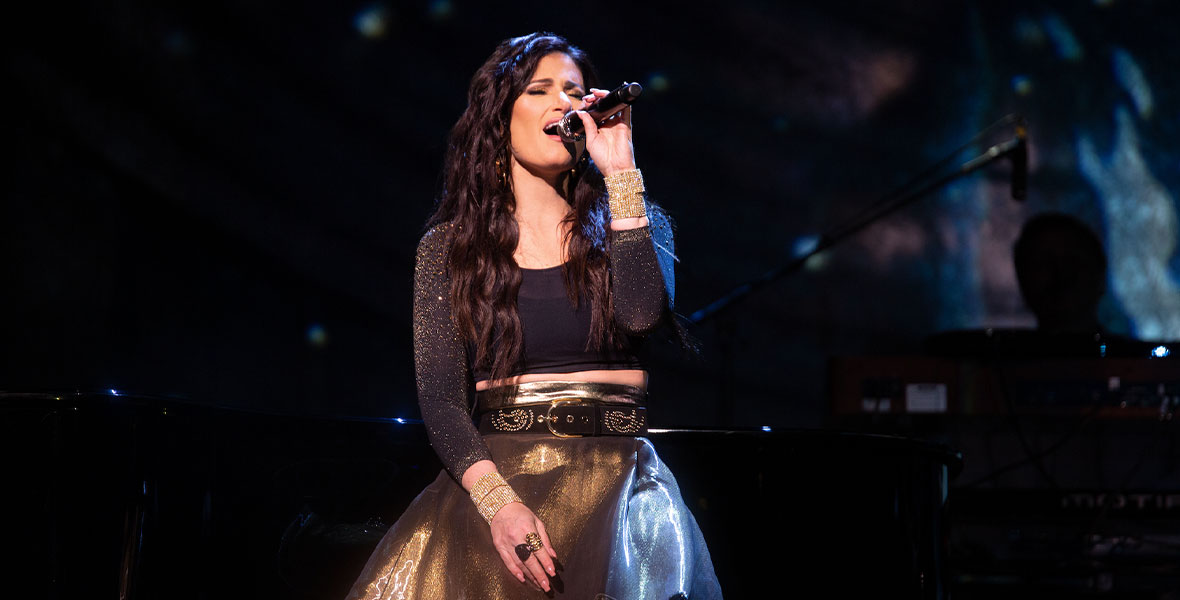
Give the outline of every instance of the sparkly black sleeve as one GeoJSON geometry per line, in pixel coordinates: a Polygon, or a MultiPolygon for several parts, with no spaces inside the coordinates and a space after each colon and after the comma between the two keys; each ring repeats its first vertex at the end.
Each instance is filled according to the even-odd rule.
{"type": "Polygon", "coordinates": [[[472,391],[468,372],[465,344],[452,319],[449,278],[447,274],[447,242],[449,227],[445,225],[433,228],[424,236],[418,246],[414,280],[413,317],[414,350],[419,404],[430,442],[444,466],[456,480],[461,480],[463,474],[474,462],[491,459],[491,454],[475,427],[468,408],[472,391]]]}
{"type": "Polygon", "coordinates": [[[612,230],[610,257],[612,302],[616,324],[628,334],[642,335],[652,331],[673,304],[674,292],[672,234],[667,217],[657,209],[649,209],[649,226],[626,230],[612,230]]]}

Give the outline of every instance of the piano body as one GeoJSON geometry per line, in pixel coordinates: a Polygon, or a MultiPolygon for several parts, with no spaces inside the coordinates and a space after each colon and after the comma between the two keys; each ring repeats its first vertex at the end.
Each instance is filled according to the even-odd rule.
{"type": "MultiPolygon", "coordinates": [[[[0,394],[10,466],[6,496],[17,523],[22,556],[8,585],[32,591],[31,598],[323,598],[342,597],[386,528],[440,469],[420,424],[402,421],[257,413],[200,405],[173,399],[102,394],[0,394]]],[[[649,436],[674,473],[708,541],[725,595],[735,598],[786,597],[817,586],[833,597],[883,593],[913,598],[945,598],[946,490],[959,464],[958,454],[942,446],[898,437],[822,431],[715,431],[659,430],[649,436]]]]}

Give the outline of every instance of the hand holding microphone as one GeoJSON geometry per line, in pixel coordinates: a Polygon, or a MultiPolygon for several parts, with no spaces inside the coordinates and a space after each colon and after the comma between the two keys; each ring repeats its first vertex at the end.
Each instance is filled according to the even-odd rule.
{"type": "MultiPolygon", "coordinates": [[[[624,83],[599,99],[585,111],[599,126],[616,113],[635,101],[642,92],[642,86],[638,83],[624,83]]],[[[575,111],[569,111],[561,120],[546,128],[545,133],[553,135],[558,135],[565,141],[570,142],[579,141],[584,134],[584,124],[575,111]]]]}

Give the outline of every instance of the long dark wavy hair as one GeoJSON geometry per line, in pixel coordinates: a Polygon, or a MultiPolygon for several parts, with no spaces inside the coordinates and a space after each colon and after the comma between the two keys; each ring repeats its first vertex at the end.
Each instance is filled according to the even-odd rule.
{"type": "MultiPolygon", "coordinates": [[[[565,53],[580,67],[586,89],[597,84],[597,73],[583,51],[553,33],[541,32],[502,41],[475,74],[469,86],[467,107],[451,131],[444,167],[444,185],[436,211],[427,225],[450,224],[449,258],[450,297],[455,323],[473,350],[475,366],[490,372],[492,380],[507,378],[523,358],[523,335],[516,300],[522,275],[513,257],[520,235],[514,215],[516,206],[509,175],[511,162],[509,131],[513,104],[525,90],[541,58],[552,53],[565,53]]],[[[585,155],[558,185],[573,210],[566,218],[567,230],[565,244],[569,259],[563,270],[566,290],[572,305],[588,301],[592,312],[590,347],[602,348],[616,343],[608,284],[606,221],[607,209],[603,177],[585,155]]]]}

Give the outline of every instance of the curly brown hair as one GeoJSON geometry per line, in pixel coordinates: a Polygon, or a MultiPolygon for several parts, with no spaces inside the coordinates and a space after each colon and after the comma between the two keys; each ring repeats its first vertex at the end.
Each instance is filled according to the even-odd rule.
{"type": "MultiPolygon", "coordinates": [[[[451,303],[455,323],[474,352],[474,365],[491,373],[492,380],[507,378],[520,363],[523,352],[523,336],[516,302],[522,275],[513,257],[519,238],[514,194],[506,175],[511,163],[509,129],[513,104],[526,88],[541,58],[553,53],[566,53],[580,69],[587,87],[597,85],[597,73],[583,51],[556,34],[541,32],[504,40],[476,72],[469,87],[467,107],[451,131],[444,166],[444,187],[429,225],[451,224],[448,265],[451,303]]],[[[565,244],[569,258],[563,269],[566,290],[572,306],[589,300],[592,316],[589,347],[603,348],[616,342],[610,301],[606,225],[608,215],[603,177],[585,154],[573,170],[562,178],[559,188],[574,210],[566,217],[567,229],[565,244]]]]}

